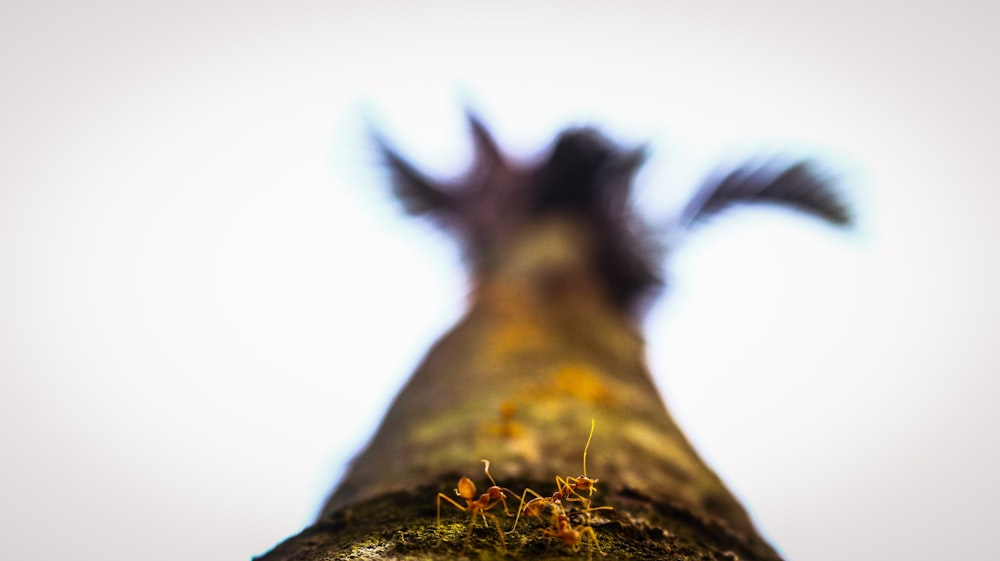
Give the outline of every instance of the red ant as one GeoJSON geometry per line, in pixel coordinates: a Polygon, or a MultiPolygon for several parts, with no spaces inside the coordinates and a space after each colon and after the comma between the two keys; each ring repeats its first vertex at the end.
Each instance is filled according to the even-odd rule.
{"type": "Polygon", "coordinates": [[[600,549],[597,541],[596,534],[592,527],[588,525],[580,525],[575,527],[571,524],[568,516],[560,513],[554,517],[554,524],[553,528],[543,528],[542,532],[546,535],[559,538],[568,546],[577,549],[582,541],[584,535],[589,536],[594,545],[603,553],[600,549]]]}
{"type": "Polygon", "coordinates": [[[500,539],[501,546],[506,550],[503,532],[498,518],[488,511],[499,504],[503,505],[505,513],[509,516],[509,510],[506,504],[506,497],[503,488],[499,487],[489,472],[490,461],[485,459],[481,460],[485,465],[484,470],[492,484],[485,493],[476,498],[476,486],[470,478],[463,476],[458,482],[458,486],[454,490],[455,494],[465,500],[466,506],[462,505],[443,493],[437,493],[437,528],[440,533],[441,519],[441,499],[446,500],[460,510],[471,515],[470,522],[466,538],[466,544],[471,536],[477,515],[481,516],[488,525],[487,517],[491,518],[496,525],[500,539]]]}
{"type": "MultiPolygon", "coordinates": [[[[568,515],[559,501],[554,501],[553,506],[553,515],[552,526],[540,529],[543,535],[560,539],[563,543],[574,551],[578,550],[585,536],[589,537],[590,541],[602,556],[607,554],[600,548],[594,529],[588,524],[572,525],[571,516],[588,513],[594,510],[600,510],[611,509],[611,507],[598,507],[594,509],[585,509],[568,515]]],[[[588,546],[588,560],[590,557],[591,551],[588,546]]]]}
{"type": "Polygon", "coordinates": [[[596,483],[600,480],[587,477],[586,472],[586,458],[589,447],[595,428],[595,420],[592,418],[591,428],[583,454],[583,475],[576,477],[568,476],[564,479],[556,475],[557,488],[559,488],[558,492],[563,500],[577,500],[585,503],[585,508],[589,506],[590,502],[589,498],[585,498],[577,492],[580,491],[588,491],[588,497],[597,491],[596,483]],[[571,495],[575,497],[571,499],[571,495]]]}
{"type": "Polygon", "coordinates": [[[568,476],[564,478],[560,476],[556,476],[557,491],[549,497],[545,497],[527,487],[521,497],[521,506],[515,519],[515,523],[510,532],[513,532],[521,515],[525,514],[532,516],[539,517],[546,506],[553,506],[555,511],[565,511],[562,505],[563,501],[568,501],[580,502],[583,506],[582,512],[588,512],[594,510],[611,510],[613,507],[599,507],[594,509],[590,508],[590,496],[597,491],[596,484],[599,480],[590,478],[586,475],[586,458],[595,428],[595,422],[592,418],[591,429],[583,454],[583,475],[576,477],[568,476]],[[528,493],[535,495],[530,501],[524,502],[528,493]],[[580,492],[587,491],[588,496],[584,497],[580,492]]]}

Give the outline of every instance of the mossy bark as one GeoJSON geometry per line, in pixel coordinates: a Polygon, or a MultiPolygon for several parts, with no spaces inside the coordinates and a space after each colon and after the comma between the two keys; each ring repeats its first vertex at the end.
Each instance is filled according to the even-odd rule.
{"type": "MultiPolygon", "coordinates": [[[[614,505],[615,511],[602,511],[590,521],[596,539],[584,539],[576,546],[565,545],[560,539],[543,534],[548,521],[532,519],[520,520],[516,532],[509,532],[514,517],[498,512],[505,534],[502,542],[492,521],[472,520],[469,515],[452,508],[443,511],[439,527],[436,520],[435,495],[439,492],[449,493],[450,489],[443,484],[382,495],[339,510],[277,546],[258,561],[318,561],[366,559],[431,560],[458,559],[527,559],[543,561],[570,559],[617,559],[685,561],[777,560],[777,555],[757,537],[736,532],[721,520],[702,518],[685,509],[659,503],[636,492],[624,490],[599,501],[602,505],[614,505]],[[470,522],[475,523],[470,534],[470,522]]],[[[547,482],[518,480],[510,483],[540,488],[547,482]]]]}

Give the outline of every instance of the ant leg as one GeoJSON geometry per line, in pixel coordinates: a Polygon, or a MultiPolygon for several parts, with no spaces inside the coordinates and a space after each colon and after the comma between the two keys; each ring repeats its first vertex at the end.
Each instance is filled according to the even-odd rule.
{"type": "Polygon", "coordinates": [[[463,545],[463,553],[467,549],[476,520],[475,514],[472,514],[468,527],[463,545]]]}
{"type": "MultiPolygon", "coordinates": [[[[498,518],[491,513],[485,512],[485,510],[479,510],[478,513],[483,519],[485,525],[489,528],[489,522],[488,518],[492,518],[496,526],[500,540],[501,549],[506,552],[506,545],[501,525],[498,518]]],[[[476,513],[473,511],[467,531],[465,541],[463,547],[463,551],[468,548],[468,546],[476,521],[476,513]]]]}
{"type": "Polygon", "coordinates": [[[590,520],[590,513],[597,511],[614,511],[614,507],[610,506],[600,506],[598,507],[590,507],[583,509],[574,511],[568,514],[572,518],[579,518],[587,521],[588,525],[590,520]]]}
{"type": "Polygon", "coordinates": [[[500,540],[501,548],[502,546],[503,551],[506,551],[506,546],[503,531],[498,517],[490,513],[484,511],[480,513],[488,526],[487,517],[492,518],[496,526],[500,540]]]}
{"type": "Polygon", "coordinates": [[[530,488],[526,488],[520,498],[521,504],[519,508],[512,529],[507,533],[513,533],[515,530],[520,517],[530,504],[539,501],[545,502],[550,499],[541,495],[530,488]],[[525,499],[528,493],[533,494],[536,498],[526,502],[525,499]]]}
{"type": "Polygon", "coordinates": [[[439,492],[437,496],[437,527],[440,531],[441,519],[441,499],[444,499],[453,505],[460,510],[464,512],[468,512],[468,508],[461,505],[452,499],[448,496],[444,494],[439,492]]]}
{"type": "MultiPolygon", "coordinates": [[[[599,543],[597,539],[596,533],[591,526],[584,526],[584,530],[580,530],[581,534],[587,534],[589,537],[593,545],[598,551],[600,555],[605,556],[607,555],[600,547],[599,543]]],[[[588,544],[588,559],[592,558],[591,557],[591,550],[588,544]]]]}
{"type": "MultiPolygon", "coordinates": [[[[511,489],[505,487],[501,487],[501,490],[513,497],[517,497],[517,493],[511,489]]],[[[509,510],[504,497],[500,499],[504,507],[505,514],[509,517],[509,510]]],[[[523,500],[522,503],[523,506],[523,500]]]]}

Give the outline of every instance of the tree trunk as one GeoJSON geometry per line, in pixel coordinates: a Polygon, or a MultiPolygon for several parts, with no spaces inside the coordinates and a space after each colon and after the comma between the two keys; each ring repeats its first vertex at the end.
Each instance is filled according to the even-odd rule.
{"type": "MultiPolygon", "coordinates": [[[[315,524],[271,550],[261,561],[364,559],[528,558],[541,560],[601,556],[620,559],[711,560],[779,560],[779,555],[759,536],[745,510],[695,452],[671,418],[650,377],[635,310],[638,299],[655,287],[655,256],[639,248],[623,194],[641,157],[614,147],[593,131],[566,132],[542,166],[525,169],[509,167],[481,125],[472,119],[478,162],[464,184],[443,185],[430,182],[382,143],[399,195],[412,213],[429,214],[457,232],[465,244],[474,286],[469,313],[429,353],[392,405],[370,444],[355,460],[315,524]]],[[[762,198],[795,204],[821,214],[838,208],[823,184],[791,168],[769,178],[743,169],[705,188],[684,214],[689,223],[734,201],[762,198]]]]}
{"type": "MultiPolygon", "coordinates": [[[[507,295],[498,295],[501,301],[484,298],[461,323],[434,348],[393,405],[369,448],[359,457],[315,525],[274,549],[262,560],[379,559],[431,559],[456,557],[556,559],[604,554],[622,559],[779,559],[756,533],[747,515],[715,475],[700,460],[670,418],[650,380],[642,358],[642,341],[632,328],[605,311],[568,305],[564,317],[535,302],[501,303],[507,295]],[[596,540],[585,534],[579,544],[567,545],[544,531],[555,528],[551,508],[540,517],[521,516],[515,532],[509,533],[527,487],[547,497],[558,490],[556,476],[584,475],[597,479],[595,494],[582,493],[592,508],[611,506],[615,510],[594,510],[573,522],[592,527],[596,540]],[[461,475],[471,477],[481,491],[490,485],[480,459],[490,459],[490,475],[505,489],[509,517],[500,503],[489,511],[503,525],[502,537],[492,517],[477,519],[441,499],[441,527],[437,528],[437,494],[442,493],[466,505],[453,491],[461,475]],[[583,455],[593,419],[594,431],[583,466],[583,455]],[[470,523],[476,523],[470,538],[466,536],[470,523]]],[[[566,508],[581,510],[578,501],[566,508]]]]}

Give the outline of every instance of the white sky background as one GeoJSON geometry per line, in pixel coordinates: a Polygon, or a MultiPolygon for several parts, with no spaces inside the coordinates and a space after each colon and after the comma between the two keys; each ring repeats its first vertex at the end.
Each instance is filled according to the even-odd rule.
{"type": "Polygon", "coordinates": [[[470,99],[512,154],[533,156],[566,124],[594,123],[623,143],[651,142],[652,156],[637,185],[647,215],[663,222],[713,164],[723,159],[778,147],[824,157],[841,171],[862,223],[850,234],[777,211],[744,211],[723,216],[691,237],[670,263],[671,290],[648,318],[651,364],[672,411],[704,456],[749,507],[763,531],[790,560],[990,558],[1000,495],[997,414],[1000,312],[996,214],[1000,120],[995,8],[983,1],[919,8],[908,2],[731,2],[510,3],[488,9],[455,2],[277,3],[200,1],[5,3],[0,12],[0,548],[9,559],[249,559],[308,524],[351,455],[363,444],[423,351],[461,312],[465,290],[455,249],[427,226],[403,217],[389,197],[359,117],[366,106],[405,153],[436,174],[461,171],[469,155],[460,102],[470,99]]]}

